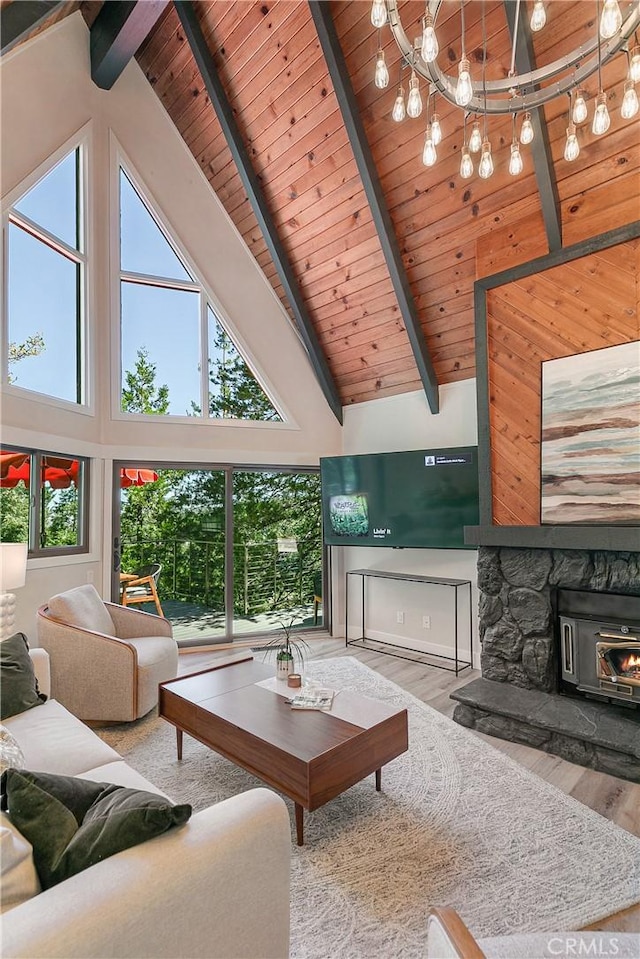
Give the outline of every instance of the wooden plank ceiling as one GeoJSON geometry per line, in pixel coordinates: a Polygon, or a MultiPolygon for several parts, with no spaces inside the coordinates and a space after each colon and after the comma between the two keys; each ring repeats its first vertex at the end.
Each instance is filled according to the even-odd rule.
{"type": "MultiPolygon", "coordinates": [[[[422,388],[422,384],[307,0],[216,0],[194,4],[201,27],[343,403],[348,404],[422,388]]],[[[439,97],[435,105],[444,129],[436,166],[426,169],[421,162],[426,116],[394,124],[390,115],[400,74],[400,54],[386,26],[380,36],[392,80],[386,90],[377,90],[372,79],[378,36],[370,22],[370,3],[331,0],[330,10],[405,267],[420,324],[439,385],[475,376],[473,286],[475,278],[548,251],[541,200],[531,154],[523,147],[525,171],[517,178],[507,171],[512,120],[492,117],[488,124],[496,171],[489,180],[462,180],[458,172],[462,139],[462,113],[439,97]]],[[[543,107],[551,157],[550,176],[556,182],[564,246],[638,219],[639,120],[623,121],[620,113],[627,58],[619,56],[603,69],[603,85],[608,92],[612,127],[604,137],[592,136],[590,122],[579,129],[581,157],[570,165],[563,158],[568,102],[566,96],[543,107]]],[[[138,63],[287,310],[292,313],[173,4],[169,4],[136,55],[138,63]]],[[[508,75],[512,47],[502,1],[466,3],[466,45],[474,79],[479,79],[482,61],[482,9],[487,40],[487,79],[508,75]]],[[[550,0],[546,29],[534,35],[534,57],[540,66],[595,35],[596,0],[550,0]]],[[[446,7],[439,46],[454,68],[461,55],[458,2],[446,7]]],[[[409,37],[418,36],[425,2],[403,0],[399,9],[409,37]]],[[[85,1],[79,5],[90,27],[103,4],[85,1]]],[[[595,76],[584,83],[591,115],[598,82],[595,76]]]]}

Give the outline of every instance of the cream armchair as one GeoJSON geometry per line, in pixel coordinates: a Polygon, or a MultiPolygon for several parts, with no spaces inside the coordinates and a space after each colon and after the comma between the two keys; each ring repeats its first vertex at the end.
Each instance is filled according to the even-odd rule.
{"type": "Polygon", "coordinates": [[[78,718],[91,722],[127,722],[141,717],[151,710],[158,702],[158,684],[177,676],[178,654],[170,623],[164,618],[102,601],[93,585],[84,585],[52,597],[47,604],[38,610],[37,631],[39,644],[48,652],[51,660],[51,676],[57,699],[78,718]]]}

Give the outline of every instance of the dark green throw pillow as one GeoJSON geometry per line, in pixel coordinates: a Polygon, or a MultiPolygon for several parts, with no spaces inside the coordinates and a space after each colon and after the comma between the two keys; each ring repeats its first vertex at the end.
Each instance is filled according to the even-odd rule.
{"type": "Polygon", "coordinates": [[[44,890],[108,857],[163,833],[173,826],[185,823],[191,817],[192,807],[186,804],[174,805],[157,794],[105,783],[97,783],[72,777],[10,769],[2,775],[2,788],[11,821],[33,847],[34,863],[44,890]]]}
{"type": "Polygon", "coordinates": [[[4,719],[25,711],[46,701],[47,697],[39,692],[32,662],[28,652],[29,648],[26,636],[19,631],[0,643],[0,719],[4,719]]]}

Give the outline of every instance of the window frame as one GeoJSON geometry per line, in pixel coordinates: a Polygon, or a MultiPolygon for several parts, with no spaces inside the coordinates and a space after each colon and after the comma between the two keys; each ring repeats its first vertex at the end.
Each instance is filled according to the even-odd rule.
{"type": "Polygon", "coordinates": [[[28,559],[39,559],[51,557],[86,554],[90,552],[89,538],[90,530],[90,458],[70,453],[16,446],[12,444],[2,444],[3,451],[19,453],[29,456],[29,482],[28,559]],[[42,499],[40,478],[42,474],[43,460],[48,457],[74,460],[79,463],[78,481],[78,543],[73,546],[53,546],[49,547],[41,545],[42,534],[41,515],[42,499]]]}
{"type": "MultiPolygon", "coordinates": [[[[170,460],[156,459],[135,460],[136,467],[156,471],[169,470],[218,472],[224,474],[225,480],[224,504],[225,516],[224,536],[225,572],[225,604],[223,612],[225,625],[224,636],[217,636],[215,642],[238,643],[249,636],[250,640],[258,642],[266,638],[272,638],[277,627],[248,634],[234,629],[235,616],[233,607],[235,569],[234,564],[235,533],[234,512],[234,477],[236,473],[269,473],[295,475],[320,475],[320,466],[295,464],[216,461],[211,462],[170,460]]],[[[122,468],[131,468],[133,460],[129,457],[114,459],[112,463],[111,540],[109,566],[111,570],[111,601],[116,601],[120,594],[120,563],[122,548],[121,515],[121,502],[119,492],[119,477],[122,468]]],[[[332,635],[333,627],[332,579],[333,573],[331,548],[325,545],[320,529],[320,543],[324,600],[322,625],[308,627],[309,632],[326,630],[332,635]]],[[[211,645],[211,637],[204,639],[178,639],[178,646],[185,649],[211,645]]]]}
{"type": "Polygon", "coordinates": [[[90,205],[91,121],[84,128],[55,151],[3,199],[2,230],[2,264],[4,279],[2,285],[2,315],[1,330],[3,346],[0,358],[0,380],[2,391],[21,399],[28,398],[53,407],[87,415],[94,415],[91,353],[92,335],[90,320],[92,305],[91,285],[92,263],[92,218],[90,205]],[[10,382],[8,356],[9,334],[9,288],[8,277],[10,224],[78,266],[75,327],[76,349],[76,401],[71,400],[10,382]],[[15,209],[16,205],[61,162],[72,153],[76,153],[76,169],[77,229],[78,249],[73,248],[15,209]]]}
{"type": "Polygon", "coordinates": [[[271,387],[265,384],[265,378],[257,362],[251,355],[241,336],[235,331],[224,309],[201,278],[200,272],[174,235],[175,231],[165,220],[156,201],[143,184],[134,167],[112,135],[111,164],[111,195],[113,199],[111,221],[114,225],[111,235],[112,288],[112,354],[116,359],[112,364],[112,396],[111,413],[114,420],[202,425],[226,428],[297,429],[294,419],[271,387]],[[161,288],[198,292],[200,300],[200,360],[201,370],[199,392],[202,414],[198,416],[175,414],[152,414],[132,413],[122,410],[122,331],[121,286],[123,282],[146,284],[161,288]],[[209,410],[208,347],[208,313],[209,309],[229,337],[261,389],[279,416],[281,420],[237,419],[211,416],[209,410]],[[190,276],[194,278],[191,282],[121,270],[120,224],[120,174],[122,170],[170,247],[190,276]]]}

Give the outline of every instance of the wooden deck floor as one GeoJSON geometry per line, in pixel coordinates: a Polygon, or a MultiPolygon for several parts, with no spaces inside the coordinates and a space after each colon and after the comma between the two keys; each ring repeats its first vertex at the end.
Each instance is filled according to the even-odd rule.
{"type": "MultiPolygon", "coordinates": [[[[172,624],[174,636],[179,645],[189,641],[201,642],[209,639],[212,644],[225,643],[225,618],[223,612],[199,604],[177,600],[169,600],[160,598],[164,615],[172,624]]],[[[275,612],[235,618],[233,631],[242,635],[261,634],[278,627],[280,618],[283,614],[275,612]]],[[[300,608],[300,626],[313,626],[313,607],[300,608]]],[[[156,614],[154,603],[143,603],[136,607],[148,613],[156,614]]],[[[321,627],[322,619],[320,610],[319,623],[321,627]]]]}

